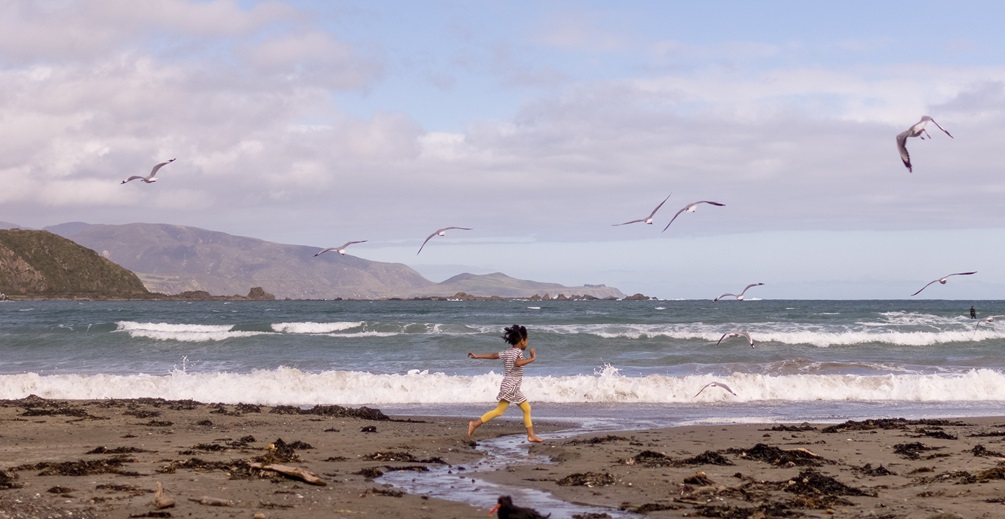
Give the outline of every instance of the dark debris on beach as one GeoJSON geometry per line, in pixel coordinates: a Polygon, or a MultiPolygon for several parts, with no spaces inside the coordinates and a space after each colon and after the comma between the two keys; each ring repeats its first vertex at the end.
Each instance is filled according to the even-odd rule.
{"type": "Polygon", "coordinates": [[[876,497],[876,493],[872,491],[866,491],[841,483],[834,478],[820,473],[812,469],[808,469],[800,472],[797,476],[786,481],[784,491],[802,495],[826,495],[849,496],[863,496],[876,497]]]}
{"type": "Polygon", "coordinates": [[[137,459],[124,455],[117,455],[110,458],[59,462],[44,462],[22,465],[11,468],[12,471],[38,471],[39,476],[59,475],[64,476],[85,476],[108,473],[129,476],[138,476],[138,473],[127,471],[122,468],[126,463],[134,463],[137,459]]]}
{"type": "Polygon", "coordinates": [[[21,488],[23,484],[18,481],[17,474],[2,470],[0,470],[0,490],[6,489],[21,488]]]}
{"type": "Polygon", "coordinates": [[[605,436],[594,437],[583,439],[575,439],[564,442],[563,445],[594,445],[610,443],[635,441],[626,437],[614,435],[607,435],[605,436]]]}
{"type": "Polygon", "coordinates": [[[775,425],[769,428],[763,429],[761,430],[776,432],[804,432],[817,431],[817,427],[805,423],[798,425],[791,425],[783,424],[775,425]]]}
{"type": "MultiPolygon", "coordinates": [[[[920,442],[913,442],[911,443],[895,444],[893,447],[894,452],[905,459],[914,460],[922,459],[922,453],[924,452],[938,450],[942,449],[942,447],[930,447],[920,442]]],[[[929,456],[925,459],[931,459],[936,456],[929,456]]]]}
{"type": "Polygon", "coordinates": [[[958,440],[957,436],[945,432],[941,427],[938,427],[933,429],[921,428],[915,430],[911,436],[914,437],[926,437],[949,440],[958,440]]]}
{"type": "Polygon", "coordinates": [[[683,480],[678,497],[672,499],[675,503],[692,505],[696,515],[704,517],[730,518],[802,517],[806,515],[800,510],[829,510],[838,506],[849,506],[854,504],[844,496],[859,497],[876,497],[875,493],[845,484],[832,477],[810,468],[802,471],[794,477],[778,481],[755,480],[738,473],[734,476],[742,481],[738,486],[729,486],[711,480],[702,471],[683,480]],[[728,498],[748,503],[753,506],[730,504],[723,499],[728,498]]]}
{"type": "Polygon", "coordinates": [[[122,447],[108,448],[100,446],[84,453],[97,455],[100,454],[122,454],[145,453],[154,452],[149,450],[132,447],[122,447]]]}
{"type": "Polygon", "coordinates": [[[603,473],[588,472],[584,473],[577,473],[571,474],[556,481],[559,486],[572,486],[599,487],[612,485],[616,483],[615,477],[609,473],[603,473]]]}
{"type": "Polygon", "coordinates": [[[970,452],[977,457],[986,457],[1005,458],[1005,454],[997,451],[993,451],[988,449],[981,444],[978,444],[972,448],[970,452]]]}
{"type": "Polygon", "coordinates": [[[375,409],[364,406],[359,408],[350,408],[337,405],[317,405],[310,409],[302,409],[298,407],[285,405],[272,408],[269,412],[275,414],[308,415],[315,415],[329,417],[347,417],[375,421],[391,421],[391,418],[378,409],[375,409]]]}
{"type": "Polygon", "coordinates": [[[941,427],[954,426],[959,427],[973,425],[963,422],[940,419],[931,419],[909,420],[902,418],[897,418],[893,419],[872,419],[861,421],[848,421],[835,425],[822,428],[819,432],[826,433],[836,433],[850,431],[865,431],[877,429],[906,429],[912,426],[935,427],[941,427]]]}
{"type": "Polygon", "coordinates": [[[826,464],[833,464],[834,462],[821,457],[805,449],[783,449],[759,443],[748,449],[727,448],[724,452],[745,459],[757,460],[778,466],[805,466],[816,467],[826,464]]]}
{"type": "Polygon", "coordinates": [[[181,469],[199,472],[211,472],[220,471],[228,474],[229,479],[239,480],[260,478],[267,479],[278,479],[274,473],[267,473],[252,468],[247,460],[239,459],[234,459],[227,461],[208,461],[197,458],[190,458],[186,460],[174,460],[167,463],[156,472],[166,474],[172,474],[181,469]]]}
{"type": "Polygon", "coordinates": [[[870,463],[866,463],[864,466],[858,467],[852,467],[853,471],[860,476],[873,477],[897,475],[882,465],[880,465],[874,468],[870,463]]]}
{"type": "Polygon", "coordinates": [[[626,459],[623,463],[627,465],[639,465],[647,467],[680,467],[698,465],[731,465],[734,463],[724,456],[721,452],[713,451],[706,451],[694,457],[682,459],[677,459],[669,457],[661,453],[647,450],[641,452],[630,458],[626,459]]]}

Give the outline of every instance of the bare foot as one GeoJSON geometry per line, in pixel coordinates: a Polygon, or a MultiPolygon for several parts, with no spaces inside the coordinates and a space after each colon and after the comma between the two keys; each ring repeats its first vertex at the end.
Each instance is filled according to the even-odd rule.
{"type": "Polygon", "coordinates": [[[527,437],[529,442],[542,443],[545,441],[539,437],[536,436],[536,435],[532,435],[527,437]]]}
{"type": "Polygon", "coordinates": [[[478,426],[479,424],[475,421],[469,421],[467,435],[467,439],[471,439],[473,433],[478,426]]]}

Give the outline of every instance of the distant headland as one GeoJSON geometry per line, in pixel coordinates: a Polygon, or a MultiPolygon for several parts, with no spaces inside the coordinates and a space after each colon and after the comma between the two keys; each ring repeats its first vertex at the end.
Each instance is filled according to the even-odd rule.
{"type": "Polygon", "coordinates": [[[66,224],[60,228],[67,234],[85,237],[91,246],[47,230],[0,229],[0,299],[159,300],[209,301],[214,300],[466,300],[526,300],[539,301],[642,300],[654,299],[640,294],[626,296],[617,289],[601,284],[589,284],[578,287],[516,279],[501,273],[479,275],[462,273],[438,284],[427,280],[405,265],[374,262],[355,257],[334,255],[330,258],[314,258],[310,247],[286,246],[191,228],[153,224],[133,224],[122,226],[92,226],[88,224],[66,224]],[[128,268],[112,260],[132,257],[135,265],[143,269],[128,268]],[[173,235],[162,242],[149,242],[149,236],[173,235]],[[237,286],[252,287],[245,296],[237,286]],[[210,272],[199,276],[191,272],[210,272]],[[122,245],[131,241],[139,245],[122,245]],[[266,280],[272,284],[252,282],[266,280]]]}

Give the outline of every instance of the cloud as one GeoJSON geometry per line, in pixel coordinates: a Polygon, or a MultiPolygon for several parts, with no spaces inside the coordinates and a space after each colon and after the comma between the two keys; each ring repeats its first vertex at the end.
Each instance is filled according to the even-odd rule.
{"type": "MultiPolygon", "coordinates": [[[[674,225],[672,238],[728,233],[810,229],[856,230],[1005,226],[1005,217],[994,210],[1005,185],[995,170],[995,129],[1005,123],[1005,69],[987,66],[808,64],[799,59],[803,46],[726,41],[706,46],[668,41],[640,44],[625,36],[599,46],[616,55],[622,45],[637,45],[669,63],[679,59],[689,67],[630,68],[599,78],[578,75],[554,61],[523,59],[524,42],[510,46],[493,42],[471,54],[492,59],[451,70],[450,90],[462,95],[472,75],[491,70],[519,85],[548,85],[548,89],[520,90],[522,102],[508,118],[467,114],[472,124],[446,133],[404,110],[378,110],[358,116],[334,99],[334,92],[379,88],[388,81],[386,49],[362,50],[293,7],[262,2],[246,9],[234,2],[150,2],[144,10],[130,2],[43,4],[16,1],[0,7],[38,32],[82,34],[91,24],[98,33],[94,43],[23,50],[19,44],[0,43],[0,100],[1,182],[8,212],[1,219],[37,226],[68,220],[153,221],[188,224],[292,243],[337,228],[366,230],[371,239],[404,239],[446,225],[473,226],[486,236],[532,236],[535,241],[620,240],[652,229],[611,229],[609,225],[646,211],[671,191],[667,214],[692,201],[711,198],[728,204],[721,210],[702,211],[674,225]],[[909,143],[917,168],[908,175],[895,152],[894,136],[929,111],[958,138],[909,143]],[[155,162],[178,157],[152,189],[120,191],[118,182],[130,174],[146,174],[155,162]],[[121,206],[138,210],[116,215],[121,206]]],[[[588,15],[559,28],[548,45],[598,52],[583,41],[594,29],[588,15]]],[[[28,45],[34,36],[17,31],[11,36],[28,45]]],[[[478,93],[490,105],[496,93],[478,93]]]]}
{"type": "Polygon", "coordinates": [[[654,57],[667,63],[699,63],[719,65],[726,63],[747,63],[752,61],[761,62],[781,56],[786,49],[775,44],[752,41],[728,41],[712,44],[700,45],[674,40],[659,40],[649,45],[648,50],[654,57]]]}
{"type": "Polygon", "coordinates": [[[93,178],[72,178],[63,180],[39,183],[33,194],[33,202],[42,206],[55,207],[78,207],[97,206],[101,207],[130,205],[129,195],[125,195],[121,185],[93,178]]]}
{"type": "Polygon", "coordinates": [[[264,40],[245,47],[240,53],[246,63],[254,67],[258,74],[275,76],[291,82],[303,82],[334,89],[348,89],[365,87],[378,77],[382,67],[374,58],[361,57],[353,46],[335,39],[328,34],[315,31],[308,32],[288,33],[268,37],[264,40]]]}
{"type": "Polygon", "coordinates": [[[8,43],[30,43],[35,34],[97,32],[96,39],[84,45],[50,46],[23,53],[20,46],[0,44],[0,61],[13,64],[0,70],[0,135],[7,150],[0,159],[0,178],[5,186],[3,198],[17,202],[7,208],[33,221],[47,208],[90,208],[96,217],[107,215],[106,207],[133,203],[117,198],[120,179],[133,174],[146,175],[154,162],[179,157],[155,188],[142,193],[155,219],[173,218],[166,210],[223,207],[236,201],[295,198],[300,191],[316,191],[332,184],[332,162],[361,163],[369,155],[392,157],[414,145],[415,124],[395,114],[337,125],[327,124],[326,140],[305,138],[302,120],[308,118],[330,121],[341,117],[331,98],[331,89],[364,88],[378,76],[381,66],[332,36],[303,29],[306,16],[285,5],[263,2],[244,10],[234,2],[125,2],[110,2],[43,4],[17,2],[4,4],[6,23],[19,22],[8,43]],[[160,34],[197,40],[225,52],[164,53],[160,34]],[[201,194],[179,191],[182,182],[197,180],[201,194]],[[261,196],[262,188],[288,192],[289,196],[261,196]],[[244,67],[240,58],[252,61],[256,67],[244,67]]]}
{"type": "Polygon", "coordinates": [[[626,31],[608,28],[614,18],[618,18],[617,10],[607,11],[596,11],[586,10],[581,7],[573,10],[559,10],[545,14],[538,22],[533,40],[544,45],[577,52],[617,52],[626,50],[631,46],[626,31]]]}
{"type": "Polygon", "coordinates": [[[244,10],[234,0],[222,0],[206,2],[188,2],[173,0],[152,0],[141,2],[126,0],[106,0],[95,2],[36,2],[29,0],[13,0],[0,4],[0,30],[5,36],[0,42],[2,61],[17,63],[44,62],[48,63],[100,59],[109,53],[120,53],[123,47],[137,48],[166,36],[201,38],[218,38],[252,33],[269,24],[280,22],[292,23],[303,17],[292,8],[277,2],[262,2],[244,10]]]}

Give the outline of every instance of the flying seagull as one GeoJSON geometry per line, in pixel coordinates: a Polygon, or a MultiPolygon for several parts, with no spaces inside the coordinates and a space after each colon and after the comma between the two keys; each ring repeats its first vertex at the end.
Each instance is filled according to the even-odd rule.
{"type": "Polygon", "coordinates": [[[991,323],[1000,318],[1005,318],[1005,315],[993,315],[983,318],[979,319],[975,325],[973,337],[976,337],[976,334],[982,322],[991,323]]]}
{"type": "Polygon", "coordinates": [[[160,168],[176,160],[177,159],[173,158],[167,161],[157,164],[153,167],[148,177],[144,177],[136,175],[131,176],[121,182],[122,185],[133,180],[141,180],[146,183],[153,183],[157,180],[155,177],[160,168]]]}
{"type": "Polygon", "coordinates": [[[930,285],[937,282],[941,284],[946,284],[948,277],[958,275],[971,275],[976,273],[976,270],[971,272],[953,273],[932,281],[928,283],[916,292],[912,294],[912,297],[918,294],[930,285]]]}
{"type": "Polygon", "coordinates": [[[754,341],[747,332],[727,332],[722,335],[716,345],[719,345],[722,341],[728,337],[745,337],[751,348],[754,348],[754,341]]]}
{"type": "Polygon", "coordinates": [[[746,286],[739,294],[725,293],[715,298],[713,301],[716,302],[725,297],[735,297],[739,301],[743,301],[745,292],[752,287],[764,285],[764,283],[754,283],[746,286]]]}
{"type": "Polygon", "coordinates": [[[366,242],[368,240],[362,240],[358,241],[350,241],[338,247],[334,247],[322,249],[314,255],[316,257],[327,252],[334,251],[338,252],[339,254],[344,255],[347,247],[353,244],[366,242]]]}
{"type": "Polygon", "coordinates": [[[932,139],[925,128],[927,122],[930,121],[952,138],[951,134],[943,128],[929,116],[924,115],[920,121],[912,126],[907,130],[897,135],[896,139],[899,152],[902,160],[909,172],[913,171],[906,145],[907,138],[912,137],[920,137],[923,141],[926,137],[932,139]]]}
{"type": "Polygon", "coordinates": [[[418,250],[417,255],[420,253],[426,243],[431,239],[436,236],[444,236],[447,230],[454,230],[452,229],[461,230],[472,230],[471,228],[457,227],[445,227],[438,230],[428,236],[418,250]]]}
{"type": "Polygon", "coordinates": [[[725,390],[731,394],[737,396],[728,386],[720,382],[713,382],[715,381],[709,383],[704,386],[695,394],[693,398],[701,394],[706,388],[711,387],[719,387],[725,390]]]}
{"type": "Polygon", "coordinates": [[[1005,318],[1005,315],[992,315],[981,319],[976,323],[974,331],[973,337],[975,337],[981,323],[985,322],[989,323],[994,322],[995,319],[1000,318],[1005,318]]]}
{"type": "Polygon", "coordinates": [[[655,214],[669,198],[669,194],[662,202],[654,208],[647,218],[637,219],[618,224],[613,224],[613,226],[619,226],[641,222],[650,225],[653,223],[653,218],[655,214]]]}
{"type": "Polygon", "coordinates": [[[662,231],[666,231],[676,218],[681,214],[685,212],[695,212],[698,205],[703,203],[712,205],[717,206],[724,206],[725,204],[717,202],[711,201],[697,201],[686,206],[677,212],[667,225],[662,231]]]}
{"type": "Polygon", "coordinates": [[[985,318],[979,319],[975,326],[975,330],[982,322],[985,322],[990,323],[995,321],[995,319],[1001,318],[1005,318],[1005,315],[993,315],[985,318]]]}

